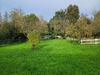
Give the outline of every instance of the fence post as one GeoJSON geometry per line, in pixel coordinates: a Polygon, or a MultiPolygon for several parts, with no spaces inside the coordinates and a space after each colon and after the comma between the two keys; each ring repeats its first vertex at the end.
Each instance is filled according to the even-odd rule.
{"type": "Polygon", "coordinates": [[[95,45],[96,43],[96,39],[94,39],[95,45]]]}
{"type": "Polygon", "coordinates": [[[95,39],[95,44],[99,44],[98,40],[100,39],[95,39]]]}
{"type": "Polygon", "coordinates": [[[81,45],[82,43],[82,38],[81,40],[81,45]]]}

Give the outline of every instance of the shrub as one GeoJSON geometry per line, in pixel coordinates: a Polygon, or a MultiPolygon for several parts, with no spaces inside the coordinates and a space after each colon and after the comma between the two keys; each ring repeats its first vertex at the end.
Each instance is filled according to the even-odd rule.
{"type": "Polygon", "coordinates": [[[29,33],[27,37],[28,37],[28,41],[32,47],[33,50],[34,48],[37,44],[38,44],[40,40],[39,33],[35,32],[37,31],[33,31],[29,33]]]}
{"type": "Polygon", "coordinates": [[[51,39],[55,39],[55,34],[51,34],[51,39]]]}

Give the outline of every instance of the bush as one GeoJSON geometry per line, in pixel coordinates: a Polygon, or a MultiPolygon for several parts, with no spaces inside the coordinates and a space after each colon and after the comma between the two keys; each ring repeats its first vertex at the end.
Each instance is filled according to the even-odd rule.
{"type": "Polygon", "coordinates": [[[55,34],[51,34],[51,39],[55,39],[55,34]]]}
{"type": "Polygon", "coordinates": [[[31,31],[33,32],[29,33],[27,37],[28,37],[28,41],[32,47],[33,50],[34,48],[37,44],[38,44],[40,40],[39,33],[35,32],[37,31],[31,31]]]}

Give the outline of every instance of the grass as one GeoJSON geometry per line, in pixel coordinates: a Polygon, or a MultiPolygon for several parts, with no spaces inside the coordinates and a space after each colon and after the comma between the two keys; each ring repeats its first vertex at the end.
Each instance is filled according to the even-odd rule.
{"type": "Polygon", "coordinates": [[[81,45],[76,43],[78,42],[73,42],[68,40],[60,39],[56,39],[54,40],[47,40],[40,42],[40,44],[33,50],[31,50],[31,46],[27,43],[16,44],[4,47],[0,47],[0,75],[99,75],[100,73],[100,45],[81,45]]]}

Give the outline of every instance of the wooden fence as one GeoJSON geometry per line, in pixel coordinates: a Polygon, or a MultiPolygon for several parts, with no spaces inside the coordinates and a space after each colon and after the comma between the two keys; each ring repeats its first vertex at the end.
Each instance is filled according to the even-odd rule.
{"type": "Polygon", "coordinates": [[[92,39],[82,40],[81,38],[81,44],[100,44],[100,39],[92,39]]]}

